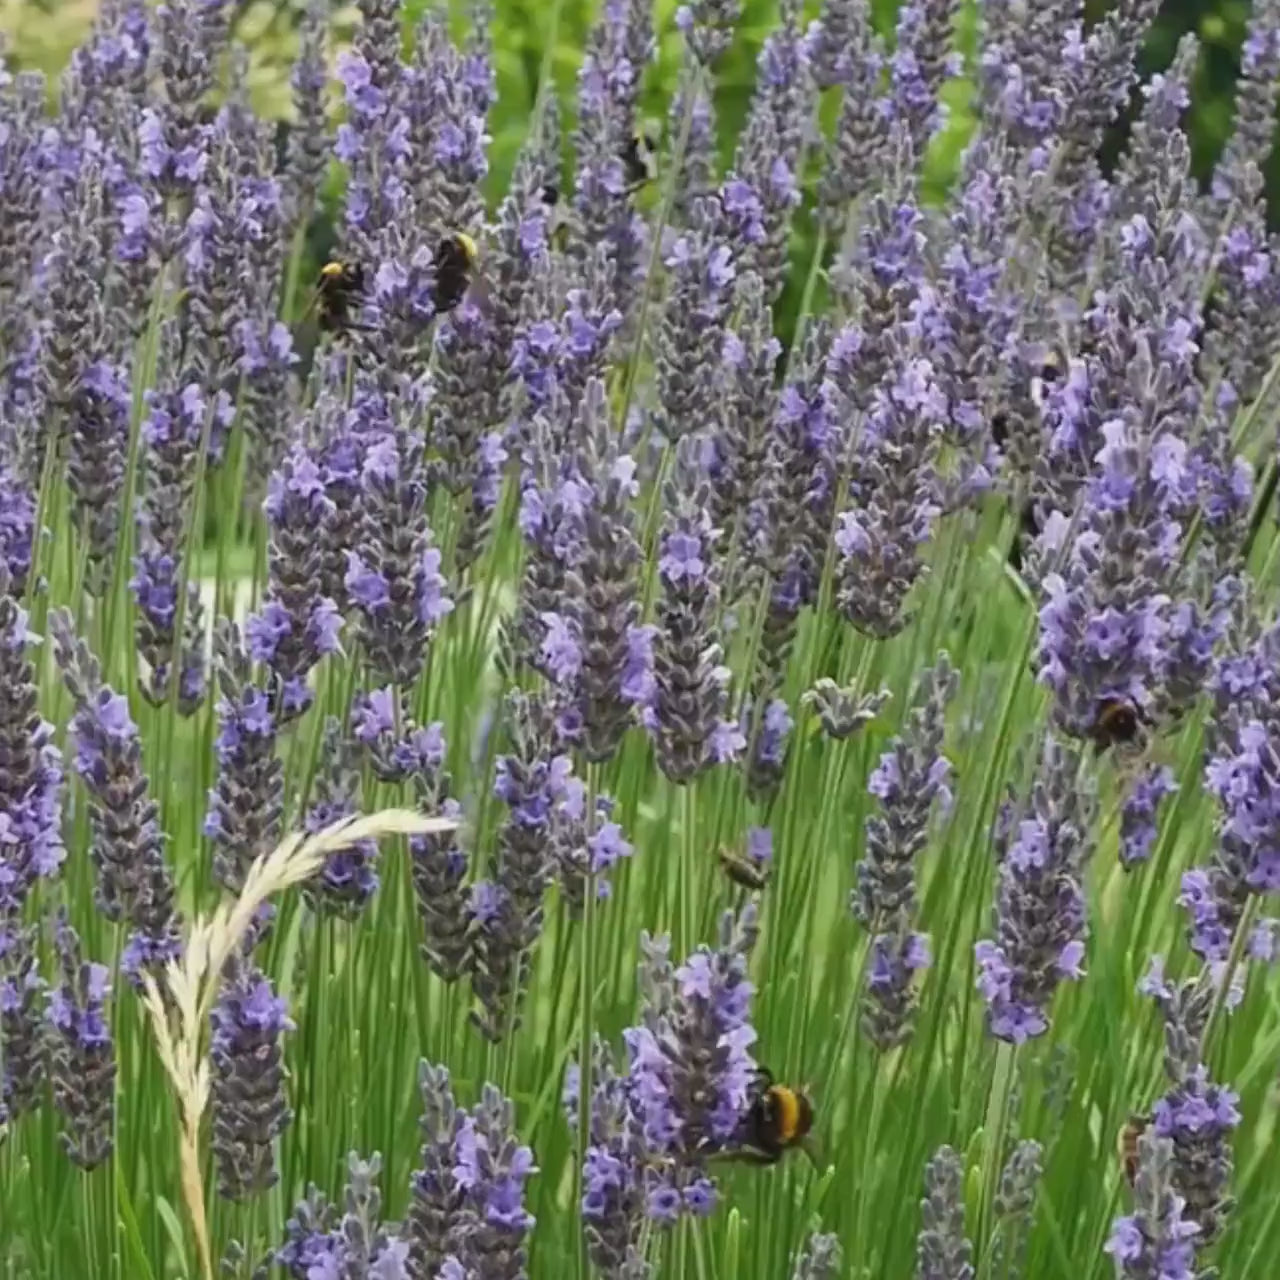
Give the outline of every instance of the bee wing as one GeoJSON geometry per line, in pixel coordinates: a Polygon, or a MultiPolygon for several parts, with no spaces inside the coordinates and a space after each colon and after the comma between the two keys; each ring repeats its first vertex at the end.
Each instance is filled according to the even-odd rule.
{"type": "Polygon", "coordinates": [[[822,1145],[815,1135],[809,1134],[798,1143],[817,1173],[822,1173],[826,1167],[822,1145]]]}

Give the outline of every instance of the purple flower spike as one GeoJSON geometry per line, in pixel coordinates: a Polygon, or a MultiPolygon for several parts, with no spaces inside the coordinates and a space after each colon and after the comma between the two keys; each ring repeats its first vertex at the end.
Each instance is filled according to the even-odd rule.
{"type": "Polygon", "coordinates": [[[278,1180],[273,1143],[293,1118],[285,1099],[282,1034],[294,1027],[287,1015],[287,1001],[277,996],[268,978],[247,961],[234,959],[211,1013],[213,1150],[218,1170],[220,1194],[235,1201],[270,1188],[278,1180]]]}
{"type": "Polygon", "coordinates": [[[89,794],[90,852],[97,874],[95,904],[108,920],[129,924],[133,931],[121,967],[136,982],[142,968],[158,972],[168,960],[176,959],[181,949],[181,918],[175,907],[176,885],[165,855],[165,839],[142,765],[142,744],[126,700],[102,683],[99,664],[84,642],[73,633],[71,616],[64,611],[50,616],[56,656],[74,706],[71,728],[75,749],[74,768],[89,794]]]}
{"type": "Polygon", "coordinates": [[[485,1084],[479,1104],[469,1112],[456,1106],[447,1069],[422,1062],[418,1079],[423,1103],[421,1165],[411,1178],[412,1195],[404,1237],[408,1245],[411,1276],[459,1275],[463,1277],[516,1276],[525,1274],[527,1238],[536,1221],[524,1207],[525,1181],[537,1171],[531,1150],[515,1139],[514,1108],[492,1085],[485,1084]]]}
{"type": "Polygon", "coordinates": [[[996,843],[1000,864],[994,918],[996,937],[975,944],[979,990],[987,1004],[989,1032],[998,1038],[1017,1045],[1048,1031],[1048,1009],[1059,982],[1083,977],[1085,925],[1084,871],[1093,849],[1089,836],[1094,806],[1092,797],[1082,784],[1080,753],[1050,734],[1045,741],[1038,776],[1024,804],[1004,810],[996,843]]]}
{"type": "Polygon", "coordinates": [[[62,915],[57,922],[55,940],[62,977],[61,983],[50,991],[46,1016],[53,1038],[50,1067],[55,1104],[63,1120],[62,1144],[73,1164],[90,1171],[111,1156],[114,1144],[114,1095],[116,1058],[105,1001],[110,991],[109,971],[105,965],[83,961],[78,937],[62,915]]]}
{"type": "Polygon", "coordinates": [[[53,742],[53,727],[38,716],[35,671],[26,649],[35,638],[28,630],[26,614],[11,594],[7,568],[0,562],[0,757],[6,764],[0,772],[0,944],[10,923],[16,922],[36,880],[55,876],[65,857],[60,828],[63,775],[63,758],[53,742]]]}
{"type": "Polygon", "coordinates": [[[218,705],[219,732],[216,743],[218,768],[215,786],[210,790],[203,832],[214,844],[213,866],[215,878],[232,892],[238,892],[253,861],[273,850],[281,835],[283,792],[283,767],[276,753],[277,727],[266,693],[251,684],[249,660],[235,626],[222,618],[215,634],[215,660],[222,697],[218,705]]]}

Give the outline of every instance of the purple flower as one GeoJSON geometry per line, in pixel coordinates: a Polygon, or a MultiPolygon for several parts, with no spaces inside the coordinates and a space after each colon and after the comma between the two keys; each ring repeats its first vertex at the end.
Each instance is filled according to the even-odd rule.
{"type": "Polygon", "coordinates": [[[236,961],[225,979],[211,1013],[211,1105],[213,1120],[212,1143],[222,1195],[235,1201],[269,1188],[277,1182],[273,1143],[293,1118],[284,1096],[285,1075],[281,1041],[284,1031],[295,1029],[287,1014],[287,1001],[277,996],[268,978],[248,963],[236,961]]]}
{"type": "Polygon", "coordinates": [[[250,662],[235,626],[221,619],[215,634],[215,658],[222,694],[217,707],[219,732],[215,743],[218,767],[215,785],[209,792],[203,833],[214,843],[213,871],[216,879],[233,892],[238,892],[253,861],[274,849],[281,832],[283,793],[283,767],[276,754],[277,724],[267,694],[250,683],[250,662]]]}
{"type": "Polygon", "coordinates": [[[74,768],[89,793],[90,853],[97,874],[95,904],[108,920],[129,924],[133,931],[122,968],[135,981],[140,967],[158,967],[177,956],[181,947],[181,919],[175,906],[176,885],[165,855],[165,839],[142,765],[142,743],[125,698],[103,683],[99,665],[84,642],[74,634],[71,616],[64,611],[50,616],[56,656],[75,708],[70,723],[74,744],[74,768]]]}
{"type": "Polygon", "coordinates": [[[379,676],[407,689],[421,672],[427,646],[436,626],[453,608],[441,570],[440,550],[430,545],[431,533],[425,519],[422,445],[409,441],[399,442],[388,436],[371,448],[364,462],[361,528],[356,546],[347,552],[346,592],[358,610],[360,646],[365,660],[379,676]]]}
{"type": "Polygon", "coordinates": [[[6,764],[0,772],[0,940],[8,922],[18,916],[36,880],[55,876],[65,857],[60,828],[63,767],[61,754],[53,743],[53,727],[32,713],[37,703],[35,671],[26,650],[33,638],[27,627],[27,616],[11,594],[7,569],[0,562],[0,757],[6,764]]]}
{"type": "Polygon", "coordinates": [[[1016,1044],[1043,1034],[1048,1028],[1048,1009],[1059,982],[1083,977],[1085,906],[1082,879],[1092,848],[1086,836],[1091,824],[1092,800],[1080,781],[1080,755],[1051,735],[1045,740],[1038,778],[1022,808],[1005,810],[998,829],[997,848],[1000,858],[995,911],[996,938],[980,940],[974,947],[978,971],[977,986],[987,1005],[988,1029],[997,1038],[1016,1044]]]}
{"type": "Polygon", "coordinates": [[[57,919],[55,938],[62,981],[50,991],[46,1016],[53,1038],[49,1067],[55,1105],[63,1120],[62,1144],[73,1164],[90,1171],[108,1158],[113,1150],[116,1059],[105,1002],[110,991],[109,972],[105,965],[83,961],[78,937],[66,922],[65,913],[57,919]]]}

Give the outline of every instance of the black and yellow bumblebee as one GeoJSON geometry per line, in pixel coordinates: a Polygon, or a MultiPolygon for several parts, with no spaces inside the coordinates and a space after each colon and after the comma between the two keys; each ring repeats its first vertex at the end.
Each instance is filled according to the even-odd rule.
{"type": "Polygon", "coordinates": [[[1140,1163],[1139,1141],[1150,1125],[1150,1116],[1134,1114],[1126,1122],[1119,1132],[1117,1147],[1124,1175],[1130,1187],[1135,1185],[1140,1163]]]}
{"type": "Polygon", "coordinates": [[[657,174],[657,158],[661,137],[659,127],[652,122],[645,122],[638,126],[619,151],[619,157],[622,161],[628,190],[633,192],[654,180],[657,174]]]}
{"type": "Polygon", "coordinates": [[[434,256],[435,280],[435,304],[437,315],[453,310],[461,303],[470,286],[473,272],[479,260],[479,250],[475,240],[464,232],[456,232],[440,240],[434,256]]]}
{"type": "Polygon", "coordinates": [[[756,1073],[741,1130],[742,1143],[733,1158],[756,1164],[776,1164],[790,1149],[803,1149],[816,1166],[817,1160],[810,1137],[814,1116],[813,1102],[804,1091],[788,1085],[777,1083],[768,1069],[760,1066],[756,1073]]]}
{"type": "Polygon", "coordinates": [[[353,313],[360,306],[365,284],[365,270],[360,262],[333,260],[322,266],[317,287],[315,304],[318,324],[322,331],[333,332],[369,328],[353,319],[353,313]]]}
{"type": "Polygon", "coordinates": [[[1100,754],[1113,747],[1127,747],[1139,742],[1146,720],[1139,708],[1129,700],[1119,697],[1108,697],[1101,700],[1095,713],[1087,735],[1100,754]]]}
{"type": "MultiPolygon", "coordinates": [[[[371,328],[356,319],[366,288],[366,270],[361,262],[335,259],[322,266],[316,289],[315,307],[320,329],[327,332],[341,332],[371,328]]],[[[440,239],[434,254],[435,284],[435,311],[437,315],[451,311],[459,305],[470,286],[474,269],[479,257],[478,246],[472,237],[461,231],[440,239]]]]}

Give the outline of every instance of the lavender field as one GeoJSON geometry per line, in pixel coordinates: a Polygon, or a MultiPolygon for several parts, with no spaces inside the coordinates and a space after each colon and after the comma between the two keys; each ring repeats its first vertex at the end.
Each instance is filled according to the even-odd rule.
{"type": "Polygon", "coordinates": [[[1068,0],[957,2],[913,0],[879,33],[866,0],[778,1],[762,40],[745,127],[727,149],[715,117],[726,61],[746,27],[738,0],[604,0],[563,95],[548,51],[509,183],[490,174],[504,10],[407,15],[396,0],[362,0],[347,27],[319,0],[299,16],[288,129],[255,111],[247,51],[227,0],[106,0],[59,78],[0,63],[0,1276],[113,1280],[1106,1280],[1268,1280],[1280,1274],[1280,919],[1280,510],[1280,238],[1268,233],[1262,189],[1280,90],[1280,3],[1253,0],[1230,137],[1207,186],[1192,178],[1185,120],[1199,49],[1194,35],[1146,82],[1135,71],[1157,0],[1120,0],[1094,23],[1068,0]],[[648,120],[646,84],[662,48],[680,65],[664,118],[648,120]]]}

